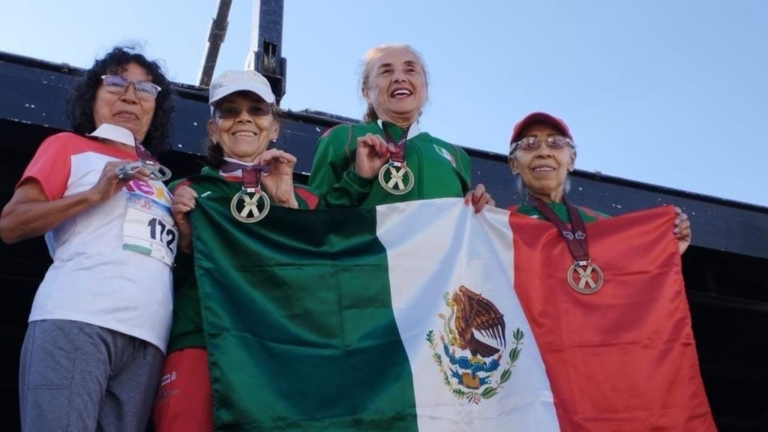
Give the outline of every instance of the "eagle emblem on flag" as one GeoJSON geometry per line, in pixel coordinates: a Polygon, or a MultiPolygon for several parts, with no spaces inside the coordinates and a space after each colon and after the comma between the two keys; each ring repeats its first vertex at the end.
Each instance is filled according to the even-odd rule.
{"type": "Polygon", "coordinates": [[[455,292],[444,294],[443,299],[450,312],[446,315],[441,313],[437,316],[443,323],[442,329],[436,332],[430,329],[427,333],[427,340],[433,352],[433,358],[443,376],[443,381],[455,397],[466,400],[470,403],[479,404],[482,400],[494,397],[511,377],[512,370],[522,351],[521,346],[524,334],[519,328],[512,332],[513,341],[508,351],[505,317],[490,300],[462,285],[455,292]],[[503,371],[496,377],[495,373],[500,369],[503,371]]]}

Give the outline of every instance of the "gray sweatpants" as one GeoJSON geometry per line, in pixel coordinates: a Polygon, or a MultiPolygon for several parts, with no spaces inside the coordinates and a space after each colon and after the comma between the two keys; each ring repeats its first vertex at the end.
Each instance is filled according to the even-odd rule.
{"type": "Polygon", "coordinates": [[[44,320],[29,323],[22,350],[19,379],[22,430],[30,432],[42,431],[81,432],[99,431],[140,432],[145,431],[158,384],[163,358],[162,350],[147,342],[112,330],[81,322],[65,320],[44,320]]]}

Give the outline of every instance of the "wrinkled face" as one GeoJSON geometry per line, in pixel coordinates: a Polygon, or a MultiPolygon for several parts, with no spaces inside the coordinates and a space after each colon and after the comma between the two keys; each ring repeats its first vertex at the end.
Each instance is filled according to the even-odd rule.
{"type": "Polygon", "coordinates": [[[211,140],[221,145],[225,157],[236,159],[243,162],[250,163],[268,148],[269,142],[277,139],[279,132],[279,122],[273,115],[270,104],[254,93],[244,91],[231,94],[217,102],[213,117],[208,123],[208,129],[211,140]]]}
{"type": "Polygon", "coordinates": [[[405,48],[395,48],[386,51],[375,59],[369,74],[367,88],[363,88],[363,94],[367,102],[372,105],[380,118],[384,120],[403,119],[408,119],[411,123],[416,121],[427,98],[426,78],[423,66],[415,55],[409,50],[405,48]]]}
{"type": "MultiPolygon", "coordinates": [[[[137,97],[134,83],[130,83],[121,94],[106,91],[103,82],[97,91],[93,107],[94,123],[97,128],[102,124],[107,123],[123,127],[129,130],[139,142],[143,141],[151,124],[156,104],[154,100],[144,100],[137,97]]],[[[137,81],[152,81],[144,68],[135,63],[129,63],[115,70],[110,70],[107,74],[118,75],[128,80],[137,81]]]]}
{"type": "Polygon", "coordinates": [[[554,150],[550,149],[544,142],[548,136],[562,135],[557,129],[547,124],[534,124],[523,130],[522,137],[534,137],[542,142],[538,150],[529,150],[517,149],[508,162],[513,172],[520,175],[525,186],[535,195],[540,197],[545,196],[550,197],[554,196],[562,197],[566,175],[574,169],[575,159],[574,150],[570,147],[554,150]]]}

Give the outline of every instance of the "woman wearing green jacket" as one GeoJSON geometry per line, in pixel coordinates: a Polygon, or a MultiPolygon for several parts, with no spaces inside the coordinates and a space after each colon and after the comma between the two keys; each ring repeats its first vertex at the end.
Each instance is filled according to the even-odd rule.
{"type": "Polygon", "coordinates": [[[363,124],[354,125],[344,124],[332,128],[319,140],[309,181],[309,188],[320,197],[320,205],[326,207],[367,207],[405,201],[453,197],[464,197],[467,204],[471,203],[478,213],[485,205],[495,205],[482,184],[471,190],[470,160],[464,150],[420,130],[418,120],[428,96],[427,76],[423,60],[417,51],[407,45],[386,45],[370,49],[366,55],[361,82],[361,91],[368,105],[363,124]]]}
{"type": "Polygon", "coordinates": [[[269,144],[277,139],[280,129],[276,99],[267,80],[255,71],[226,71],[216,78],[210,87],[211,118],[208,123],[208,161],[201,173],[182,180],[172,185],[173,203],[171,210],[179,232],[178,252],[174,274],[174,297],[173,318],[168,348],[154,409],[155,431],[213,432],[214,428],[213,419],[213,404],[208,366],[207,347],[201,310],[202,306],[196,275],[192,240],[193,224],[188,212],[193,211],[198,199],[211,194],[232,197],[232,216],[243,222],[255,222],[268,214],[269,205],[292,208],[311,208],[293,186],[292,175],[296,160],[294,156],[276,148],[268,149],[269,144]]]}

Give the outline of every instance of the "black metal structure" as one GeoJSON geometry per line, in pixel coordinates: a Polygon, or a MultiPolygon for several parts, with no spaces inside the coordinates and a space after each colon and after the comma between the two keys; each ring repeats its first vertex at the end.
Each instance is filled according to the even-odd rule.
{"type": "Polygon", "coordinates": [[[245,69],[255,70],[264,76],[270,83],[279,104],[286,92],[287,60],[282,57],[282,29],[284,6],[284,0],[253,0],[253,10],[251,42],[251,51],[248,55],[246,62],[245,69]]]}
{"type": "Polygon", "coordinates": [[[212,20],[202,66],[198,80],[198,86],[203,87],[208,87],[211,82],[221,45],[224,42],[228,26],[228,17],[231,6],[232,0],[220,0],[217,9],[217,13],[214,19],[212,20]]]}
{"type": "MultiPolygon", "coordinates": [[[[573,174],[571,201],[614,215],[664,204],[678,204],[690,216],[694,232],[693,245],[683,257],[684,272],[704,383],[719,428],[723,431],[768,431],[768,335],[768,282],[764,276],[768,269],[768,208],[670,189],[592,173],[578,171],[573,174]]],[[[41,141],[50,135],[69,128],[64,113],[64,102],[71,83],[81,71],[65,66],[0,52],[0,206],[4,206],[11,197],[16,182],[41,141]]],[[[4,298],[0,306],[0,344],[4,348],[0,359],[0,422],[3,430],[18,430],[17,370],[19,354],[29,312],[36,289],[51,261],[42,238],[13,245],[0,244],[0,283],[4,298]]],[[[171,149],[158,156],[179,177],[199,171],[206,123],[209,116],[206,90],[197,87],[176,85],[176,106],[171,149]]],[[[305,180],[313,158],[316,141],[323,131],[336,124],[353,120],[314,111],[288,112],[284,120],[278,145],[298,157],[297,181],[305,180]]],[[[472,159],[473,182],[486,184],[500,207],[517,203],[515,180],[509,172],[504,155],[467,149],[472,159]]],[[[285,60],[280,56],[282,11],[282,1],[264,0],[279,4],[279,23],[258,39],[264,50],[254,56],[259,64],[263,61],[265,53],[279,65],[271,82],[277,95],[284,94],[285,60]],[[275,50],[265,49],[275,43],[275,50]]],[[[261,24],[267,23],[262,13],[261,24]]]]}

